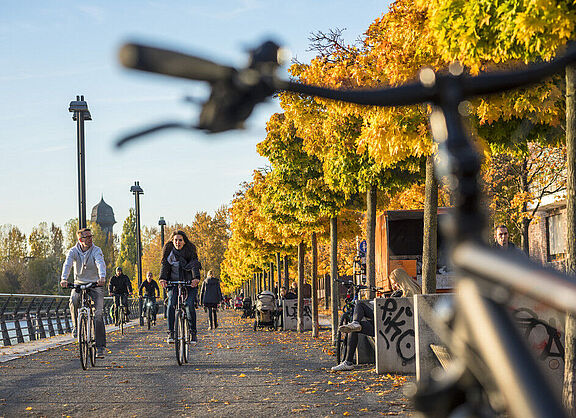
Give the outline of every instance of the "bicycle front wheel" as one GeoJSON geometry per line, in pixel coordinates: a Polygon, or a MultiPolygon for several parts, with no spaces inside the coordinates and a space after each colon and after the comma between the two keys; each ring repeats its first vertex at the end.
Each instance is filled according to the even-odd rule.
{"type": "Polygon", "coordinates": [[[149,307],[147,307],[146,311],[147,311],[146,315],[147,321],[147,329],[150,330],[152,321],[152,309],[149,307]]]}
{"type": "Polygon", "coordinates": [[[119,309],[119,324],[121,332],[121,335],[124,335],[124,331],[125,315],[124,309],[123,307],[119,309]]]}
{"type": "MultiPolygon", "coordinates": [[[[345,359],[347,355],[348,345],[348,334],[338,331],[336,341],[336,354],[337,364],[339,364],[345,359]]],[[[339,322],[339,327],[349,322],[347,315],[343,315],[339,322]]]]}
{"type": "Polygon", "coordinates": [[[189,363],[190,358],[191,344],[191,332],[189,324],[187,319],[184,315],[183,320],[183,327],[184,331],[183,338],[183,359],[185,363],[189,363]]]}
{"type": "Polygon", "coordinates": [[[178,365],[182,365],[184,362],[184,351],[183,353],[184,347],[184,316],[182,311],[178,311],[176,314],[174,332],[175,348],[177,361],[178,365]]]}
{"type": "Polygon", "coordinates": [[[82,368],[86,370],[88,366],[89,349],[88,334],[88,323],[86,315],[82,314],[78,321],[78,336],[79,348],[80,360],[82,368]]]}
{"type": "Polygon", "coordinates": [[[92,367],[96,366],[95,365],[96,355],[96,350],[95,329],[95,325],[94,318],[91,316],[89,321],[90,325],[89,342],[89,346],[90,362],[92,367]]]}

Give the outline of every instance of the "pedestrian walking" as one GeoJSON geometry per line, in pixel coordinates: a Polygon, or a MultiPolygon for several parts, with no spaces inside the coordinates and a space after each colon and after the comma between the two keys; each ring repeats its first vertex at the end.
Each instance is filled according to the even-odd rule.
{"type": "Polygon", "coordinates": [[[218,327],[217,316],[217,310],[218,304],[223,300],[222,295],[219,278],[215,277],[210,269],[207,274],[207,276],[202,285],[200,293],[200,303],[208,310],[209,322],[208,329],[214,329],[218,327]]]}

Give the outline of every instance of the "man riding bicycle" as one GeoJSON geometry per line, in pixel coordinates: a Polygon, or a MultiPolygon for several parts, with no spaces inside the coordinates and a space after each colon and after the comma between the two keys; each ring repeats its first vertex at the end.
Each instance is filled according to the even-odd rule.
{"type": "MultiPolygon", "coordinates": [[[[68,251],[63,267],[60,282],[60,286],[65,287],[69,286],[67,280],[73,266],[74,268],[74,284],[78,285],[96,282],[98,286],[104,286],[106,279],[106,267],[103,254],[100,248],[92,244],[92,231],[88,228],[81,228],[77,233],[78,243],[68,251]]],[[[106,345],[106,338],[105,327],[103,319],[104,295],[104,291],[102,287],[89,288],[89,296],[93,300],[95,307],[94,319],[95,325],[95,335],[97,352],[96,358],[104,358],[104,349],[106,345]]],[[[81,292],[77,291],[73,289],[70,296],[70,310],[74,326],[73,333],[75,338],[77,335],[77,310],[80,303],[81,292]]]]}
{"type": "MultiPolygon", "coordinates": [[[[151,302],[152,306],[152,314],[153,322],[156,323],[156,311],[157,313],[156,304],[156,293],[160,297],[160,292],[158,284],[153,279],[152,273],[148,271],[146,276],[146,280],[142,282],[139,288],[139,293],[140,297],[144,296],[146,298],[151,302]]],[[[143,310],[143,316],[145,313],[143,310]]],[[[146,304],[143,305],[146,306],[146,304]]]]}
{"type": "Polygon", "coordinates": [[[117,266],[116,271],[116,275],[112,277],[110,281],[108,290],[110,295],[114,296],[114,317],[115,321],[117,317],[117,310],[121,307],[125,308],[126,317],[130,314],[128,307],[128,298],[132,293],[132,287],[131,282],[127,275],[123,274],[122,268],[117,266]]]}

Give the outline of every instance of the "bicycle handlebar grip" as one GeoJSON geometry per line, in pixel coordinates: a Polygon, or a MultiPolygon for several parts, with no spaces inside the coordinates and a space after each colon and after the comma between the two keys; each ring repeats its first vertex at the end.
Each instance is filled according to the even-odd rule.
{"type": "Polygon", "coordinates": [[[122,46],[119,51],[119,59],[122,65],[128,68],[182,78],[194,80],[213,82],[232,77],[236,71],[234,68],[220,65],[204,59],[165,49],[137,44],[129,43],[122,46]]]}

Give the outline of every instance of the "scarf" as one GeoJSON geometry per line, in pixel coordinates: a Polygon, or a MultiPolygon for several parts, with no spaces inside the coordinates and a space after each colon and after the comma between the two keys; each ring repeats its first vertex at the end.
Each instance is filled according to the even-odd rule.
{"type": "Polygon", "coordinates": [[[192,268],[192,264],[193,260],[187,261],[183,255],[183,251],[173,248],[168,258],[168,262],[172,265],[179,263],[180,267],[185,270],[190,271],[192,268]]]}

